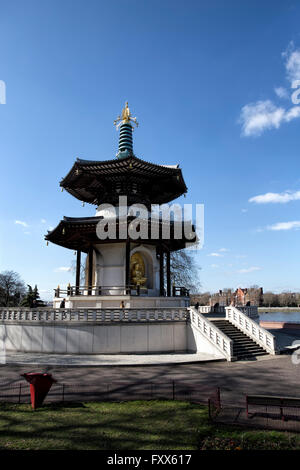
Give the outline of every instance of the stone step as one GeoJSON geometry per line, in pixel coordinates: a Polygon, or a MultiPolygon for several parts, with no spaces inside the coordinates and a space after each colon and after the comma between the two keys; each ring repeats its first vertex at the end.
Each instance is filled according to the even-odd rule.
{"type": "Polygon", "coordinates": [[[265,352],[265,350],[260,348],[233,348],[233,352],[235,353],[244,352],[254,353],[255,352],[265,352]]]}
{"type": "Polygon", "coordinates": [[[265,352],[260,352],[262,353],[250,354],[248,353],[236,355],[234,356],[238,359],[237,360],[256,357],[267,355],[267,353],[265,352]]]}
{"type": "Polygon", "coordinates": [[[246,339],[243,339],[237,340],[233,338],[230,338],[234,340],[234,343],[241,344],[249,345],[254,344],[260,347],[261,347],[260,345],[255,342],[250,340],[250,341],[246,339]]]}
{"type": "Polygon", "coordinates": [[[217,319],[212,321],[217,327],[233,341],[233,355],[238,359],[236,360],[251,358],[268,354],[263,348],[248,336],[227,320],[219,320],[217,319]]]}
{"type": "Polygon", "coordinates": [[[237,347],[252,348],[257,348],[264,349],[261,346],[254,342],[250,343],[236,342],[234,342],[233,345],[233,347],[237,347]]]}

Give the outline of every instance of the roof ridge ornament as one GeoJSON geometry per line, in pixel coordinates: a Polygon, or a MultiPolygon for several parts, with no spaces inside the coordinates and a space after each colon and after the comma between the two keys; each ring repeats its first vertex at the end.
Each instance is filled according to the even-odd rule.
{"type": "Polygon", "coordinates": [[[114,119],[114,126],[115,124],[117,131],[121,124],[130,124],[130,120],[131,121],[138,127],[138,123],[137,118],[132,116],[130,110],[128,106],[128,102],[125,103],[125,108],[122,109],[122,113],[120,117],[119,115],[115,121],[114,119]]]}

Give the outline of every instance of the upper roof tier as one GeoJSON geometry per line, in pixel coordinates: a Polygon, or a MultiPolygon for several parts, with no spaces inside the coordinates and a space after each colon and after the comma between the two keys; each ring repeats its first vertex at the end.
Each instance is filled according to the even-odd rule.
{"type": "Polygon", "coordinates": [[[117,204],[119,196],[127,196],[128,200],[128,204],[138,203],[142,203],[146,205],[153,204],[161,204],[169,202],[187,192],[187,188],[183,178],[181,170],[178,165],[159,165],[142,160],[132,154],[123,158],[117,158],[112,160],[96,161],[77,159],[69,172],[60,182],[60,186],[78,199],[85,202],[97,205],[104,203],[117,204]]]}

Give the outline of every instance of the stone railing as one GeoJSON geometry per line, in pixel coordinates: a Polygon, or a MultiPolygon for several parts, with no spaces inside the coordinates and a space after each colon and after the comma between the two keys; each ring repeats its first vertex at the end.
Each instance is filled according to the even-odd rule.
{"type": "MultiPolygon", "coordinates": [[[[147,288],[138,285],[106,286],[73,286],[69,285],[66,289],[62,289],[58,286],[54,291],[54,297],[59,298],[79,296],[126,296],[124,295],[138,296],[147,294],[148,290],[147,288]]],[[[189,297],[189,289],[181,286],[172,286],[172,297],[189,297]]],[[[171,292],[169,296],[171,296],[171,292]]]]}
{"type": "MultiPolygon", "coordinates": [[[[226,313],[225,306],[198,306],[198,311],[203,314],[211,314],[215,313],[220,314],[225,314],[226,313]]],[[[258,318],[258,307],[256,306],[240,306],[242,307],[237,307],[237,308],[250,318],[258,318]]]]}
{"type": "Polygon", "coordinates": [[[198,308],[198,312],[203,314],[212,313],[225,313],[225,311],[224,307],[218,307],[208,306],[204,305],[206,306],[199,306],[198,308]]]}
{"type": "Polygon", "coordinates": [[[233,359],[233,343],[231,339],[226,335],[216,326],[211,322],[197,310],[193,307],[189,307],[188,309],[190,313],[190,319],[191,325],[195,327],[210,343],[212,343],[217,350],[230,361],[233,359]]]}
{"type": "MultiPolygon", "coordinates": [[[[276,354],[276,344],[275,337],[271,333],[260,326],[257,323],[244,313],[241,310],[243,307],[239,308],[231,306],[226,307],[226,319],[238,328],[262,347],[271,354],[276,354]]],[[[252,308],[250,307],[244,307],[245,308],[252,308]]]]}
{"type": "Polygon", "coordinates": [[[186,308],[175,307],[166,307],[162,308],[131,308],[127,309],[113,308],[83,308],[65,309],[61,308],[57,309],[51,308],[32,309],[26,308],[0,308],[0,322],[78,322],[98,322],[102,323],[113,322],[140,322],[163,321],[186,321],[188,317],[188,312],[186,308]]]}
{"type": "Polygon", "coordinates": [[[257,319],[259,318],[258,311],[258,307],[256,306],[238,306],[234,308],[236,308],[243,313],[248,317],[252,319],[257,319]]]}

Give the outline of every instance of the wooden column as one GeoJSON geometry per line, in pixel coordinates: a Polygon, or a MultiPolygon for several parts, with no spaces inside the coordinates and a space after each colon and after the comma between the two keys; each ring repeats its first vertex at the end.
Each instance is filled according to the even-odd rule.
{"type": "Polygon", "coordinates": [[[88,253],[88,295],[91,295],[92,293],[92,289],[93,271],[93,247],[91,246],[88,253]]]}
{"type": "MultiPolygon", "coordinates": [[[[126,290],[130,283],[130,241],[129,238],[126,242],[126,246],[125,265],[125,289],[126,287],[126,290]]],[[[128,293],[130,294],[130,290],[128,293]]],[[[126,292],[127,294],[127,291],[126,292]]]]}
{"type": "Polygon", "coordinates": [[[164,296],[164,254],[162,246],[159,247],[160,261],[160,296],[164,296]]]}
{"type": "Polygon", "coordinates": [[[170,297],[171,295],[171,279],[170,262],[170,253],[169,248],[166,253],[166,260],[167,278],[167,296],[170,297]]]}
{"type": "Polygon", "coordinates": [[[76,269],[76,280],[75,284],[76,288],[75,291],[77,296],[79,294],[80,280],[81,261],[81,251],[77,249],[76,269]]]}

